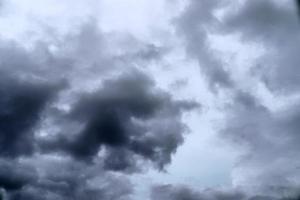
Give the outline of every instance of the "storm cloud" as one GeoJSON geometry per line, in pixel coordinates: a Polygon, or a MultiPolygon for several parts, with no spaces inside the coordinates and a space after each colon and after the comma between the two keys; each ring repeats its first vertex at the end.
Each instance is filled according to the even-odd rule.
{"type": "Polygon", "coordinates": [[[105,80],[100,88],[90,93],[80,94],[78,100],[73,105],[71,110],[67,115],[68,120],[80,123],[82,127],[76,134],[58,136],[48,148],[53,149],[58,148],[78,159],[89,160],[96,157],[99,151],[104,150],[104,161],[105,168],[113,170],[125,170],[136,165],[139,158],[144,158],[154,163],[158,168],[162,169],[164,165],[170,163],[172,154],[176,152],[177,147],[183,142],[183,134],[185,130],[184,124],[180,122],[182,112],[199,107],[198,103],[186,101],[179,101],[173,100],[169,94],[155,87],[154,82],[146,75],[137,71],[122,74],[114,79],[105,80]]]}
{"type": "Polygon", "coordinates": [[[1,86],[0,93],[1,96],[0,101],[0,142],[1,156],[10,157],[32,154],[34,150],[34,128],[40,120],[43,110],[57,94],[62,87],[62,84],[52,84],[50,83],[23,81],[8,75],[2,72],[0,82],[1,86]]]}
{"type": "Polygon", "coordinates": [[[0,178],[1,198],[12,200],[39,199],[109,199],[113,200],[130,199],[134,187],[125,176],[129,173],[135,173],[152,166],[156,169],[162,170],[171,162],[172,156],[184,140],[184,135],[188,130],[182,120],[183,113],[199,108],[199,103],[187,100],[175,100],[169,92],[158,88],[153,78],[141,69],[137,69],[136,65],[145,65],[149,62],[159,63],[166,51],[156,45],[142,41],[130,35],[102,33],[97,27],[96,22],[92,20],[79,26],[77,31],[60,36],[55,33],[47,36],[47,40],[39,40],[30,47],[23,46],[18,41],[0,41],[0,160],[0,178]],[[121,47],[122,51],[114,50],[121,47]]]}

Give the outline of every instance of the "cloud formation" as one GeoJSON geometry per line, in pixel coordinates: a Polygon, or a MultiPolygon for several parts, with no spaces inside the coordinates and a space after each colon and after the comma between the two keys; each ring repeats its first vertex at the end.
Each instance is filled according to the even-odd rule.
{"type": "Polygon", "coordinates": [[[202,71],[211,89],[225,88],[229,88],[233,87],[233,83],[231,79],[230,75],[226,70],[221,60],[216,56],[216,52],[211,48],[210,43],[209,36],[214,29],[218,26],[219,22],[213,12],[221,6],[223,2],[212,0],[213,1],[206,0],[201,1],[190,1],[181,15],[175,20],[177,32],[181,35],[184,40],[186,47],[187,55],[192,58],[197,60],[202,71]]]}
{"type": "MultiPolygon", "coordinates": [[[[172,30],[158,32],[174,38],[169,40],[181,40],[171,45],[153,40],[144,35],[137,37],[130,33],[102,31],[98,26],[98,20],[94,15],[86,22],[77,26],[72,23],[70,32],[63,33],[50,25],[39,28],[45,31],[33,41],[9,41],[3,38],[0,42],[0,186],[1,198],[8,200],[39,199],[54,200],[82,199],[127,200],[134,199],[135,187],[129,180],[137,173],[144,173],[149,167],[163,172],[182,143],[189,129],[183,119],[185,113],[198,109],[203,105],[183,95],[174,95],[176,91],[169,91],[155,81],[165,75],[147,73],[155,68],[168,66],[171,72],[174,57],[178,54],[176,45],[183,44],[187,61],[196,61],[201,73],[195,76],[204,77],[209,90],[207,96],[212,96],[213,102],[209,102],[207,108],[222,113],[222,128],[218,127],[218,136],[225,142],[236,149],[241,155],[232,171],[232,188],[194,189],[188,186],[155,184],[149,198],[157,200],[299,200],[300,188],[299,133],[300,125],[299,94],[300,73],[299,66],[300,34],[299,1],[253,0],[236,2],[212,0],[189,0],[181,12],[170,23],[175,28],[176,36],[172,35],[172,30]],[[228,63],[213,45],[215,35],[220,36],[229,36],[241,45],[259,46],[262,53],[254,60],[249,60],[248,69],[236,68],[235,63],[228,63]],[[237,78],[242,73],[244,80],[237,78]]],[[[190,81],[186,81],[180,90],[184,90],[190,81]]],[[[190,89],[197,93],[199,88],[195,87],[190,89]]],[[[231,47],[230,41],[223,43],[231,47]]],[[[179,84],[181,80],[171,80],[179,84]]]]}
{"type": "Polygon", "coordinates": [[[261,77],[264,82],[272,91],[288,93],[299,91],[299,69],[297,66],[299,62],[299,58],[296,52],[298,52],[300,46],[299,43],[299,17],[297,16],[298,8],[296,5],[296,1],[290,1],[286,3],[282,3],[275,1],[269,0],[264,2],[258,1],[247,1],[241,5],[237,11],[230,14],[224,19],[224,30],[229,31],[227,32],[240,34],[243,41],[246,42],[252,42],[261,44],[266,51],[260,61],[257,63],[258,67],[257,72],[261,77]]]}
{"type": "Polygon", "coordinates": [[[14,157],[22,155],[31,155],[34,151],[34,128],[40,120],[43,109],[49,104],[61,88],[61,86],[47,83],[25,81],[19,80],[14,77],[9,77],[4,73],[2,73],[0,82],[1,86],[0,93],[1,97],[0,102],[0,148],[1,156],[8,157],[14,157]]]}
{"type": "Polygon", "coordinates": [[[132,191],[131,185],[128,180],[122,177],[117,177],[111,174],[107,174],[98,167],[85,165],[79,162],[51,157],[44,156],[40,157],[36,157],[25,160],[19,161],[1,160],[1,171],[0,175],[1,181],[1,187],[5,189],[4,194],[5,198],[10,199],[24,200],[27,199],[47,199],[51,200],[58,199],[122,199],[130,199],[130,195],[132,191]],[[59,166],[59,172],[57,169],[59,166]]]}
{"type": "Polygon", "coordinates": [[[183,141],[183,132],[185,132],[185,128],[181,121],[181,115],[183,111],[197,108],[198,104],[194,102],[172,100],[171,96],[167,93],[155,88],[154,83],[148,76],[138,71],[133,71],[115,78],[105,80],[100,88],[90,93],[80,94],[78,99],[74,104],[71,110],[67,115],[68,120],[81,124],[82,128],[77,133],[69,135],[64,134],[59,136],[47,145],[49,149],[53,150],[56,148],[78,159],[87,160],[91,160],[96,157],[101,149],[104,151],[104,168],[119,171],[137,167],[136,166],[140,157],[153,162],[158,168],[162,169],[166,163],[170,163],[172,155],[183,141]]]}
{"type": "Polygon", "coordinates": [[[175,100],[168,92],[158,88],[153,78],[144,71],[135,66],[154,61],[159,62],[165,51],[156,45],[141,41],[127,34],[110,34],[102,33],[97,27],[93,20],[79,27],[78,31],[62,36],[55,35],[47,36],[45,40],[38,41],[30,47],[25,47],[15,41],[0,41],[0,48],[0,178],[1,198],[12,200],[35,199],[63,200],[70,199],[94,199],[129,200],[133,191],[133,186],[125,176],[129,173],[135,173],[152,166],[162,171],[165,166],[171,162],[172,156],[183,142],[185,133],[187,129],[182,121],[183,113],[198,108],[199,104],[193,101],[183,100],[175,100]]]}
{"type": "MultiPolygon", "coordinates": [[[[223,107],[225,125],[219,133],[221,138],[240,149],[242,156],[233,170],[233,186],[242,187],[248,194],[236,199],[280,199],[299,195],[299,164],[298,160],[299,152],[297,145],[299,141],[298,133],[299,129],[299,105],[297,100],[288,102],[282,101],[282,107],[275,109],[263,99],[267,97],[259,95],[255,90],[259,84],[265,86],[268,93],[273,98],[293,98],[299,94],[299,70],[298,66],[299,60],[299,35],[300,26],[298,12],[297,1],[282,2],[269,0],[265,1],[244,1],[238,2],[197,1],[190,0],[179,19],[177,27],[186,42],[187,54],[199,60],[200,66],[206,74],[211,85],[220,85],[229,101],[223,107]],[[252,91],[235,81],[230,82],[221,80],[228,80],[235,75],[235,68],[225,71],[227,64],[221,59],[216,62],[210,62],[221,56],[216,51],[212,51],[208,38],[212,34],[219,35],[223,34],[234,36],[239,43],[250,45],[260,45],[264,52],[258,59],[253,61],[250,71],[245,70],[249,82],[253,77],[257,82],[252,91]],[[219,72],[222,76],[210,72],[219,72]],[[223,12],[221,17],[216,12],[223,12]],[[230,90],[223,90],[225,88],[230,90]]],[[[167,190],[166,194],[156,198],[167,199],[219,199],[213,196],[203,197],[201,193],[194,192],[188,189],[174,189],[162,187],[162,191],[167,190]]]]}

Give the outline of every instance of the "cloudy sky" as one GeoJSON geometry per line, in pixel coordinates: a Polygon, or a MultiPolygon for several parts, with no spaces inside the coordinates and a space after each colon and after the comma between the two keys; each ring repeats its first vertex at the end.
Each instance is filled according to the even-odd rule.
{"type": "Polygon", "coordinates": [[[287,0],[68,0],[0,0],[0,200],[296,200],[300,198],[300,68],[300,20],[299,1],[287,0]]]}

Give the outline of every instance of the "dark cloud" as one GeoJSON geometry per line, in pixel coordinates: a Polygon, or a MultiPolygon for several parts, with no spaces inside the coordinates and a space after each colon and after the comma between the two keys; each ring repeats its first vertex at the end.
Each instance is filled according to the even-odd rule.
{"type": "Polygon", "coordinates": [[[295,0],[295,1],[297,8],[298,13],[298,17],[300,17],[300,1],[299,0],[295,0]]]}
{"type": "Polygon", "coordinates": [[[12,191],[19,190],[26,186],[26,185],[31,184],[36,180],[36,176],[37,176],[35,169],[29,166],[24,166],[17,162],[9,162],[2,160],[1,159],[0,168],[0,188],[4,188],[5,190],[12,191]]]}
{"type": "Polygon", "coordinates": [[[39,158],[44,163],[39,163],[33,160],[28,163],[24,161],[6,161],[5,163],[1,163],[0,182],[0,187],[4,189],[4,195],[8,200],[43,199],[52,200],[57,199],[61,200],[76,199],[95,199],[126,200],[130,199],[130,195],[132,192],[132,187],[128,180],[122,177],[117,177],[111,174],[106,174],[99,168],[89,165],[83,165],[77,162],[66,160],[56,160],[52,158],[46,158],[48,159],[39,158]],[[57,169],[59,166],[59,172],[57,169]]]}
{"type": "Polygon", "coordinates": [[[23,155],[28,155],[34,152],[34,128],[40,120],[42,116],[41,115],[47,104],[49,104],[62,87],[62,84],[55,84],[31,81],[24,80],[24,81],[18,79],[14,77],[8,76],[4,73],[1,73],[0,78],[0,86],[1,84],[0,92],[0,155],[3,156],[13,157],[23,155]]]}
{"type": "Polygon", "coordinates": [[[156,88],[153,81],[143,73],[135,71],[136,72],[128,73],[114,79],[109,79],[103,82],[101,88],[91,93],[81,94],[79,100],[75,102],[72,109],[68,115],[69,119],[77,121],[83,128],[69,138],[67,134],[59,137],[53,144],[49,144],[49,149],[58,148],[70,154],[78,159],[90,160],[96,156],[101,149],[105,148],[104,164],[106,169],[117,170],[125,170],[128,168],[135,167],[136,159],[140,157],[153,162],[160,168],[171,161],[171,156],[183,141],[183,133],[185,129],[181,119],[182,112],[199,106],[194,102],[172,100],[171,95],[156,88]]]}

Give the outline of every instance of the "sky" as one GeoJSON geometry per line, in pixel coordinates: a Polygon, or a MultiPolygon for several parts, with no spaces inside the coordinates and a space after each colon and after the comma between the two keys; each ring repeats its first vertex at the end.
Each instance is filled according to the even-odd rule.
{"type": "Polygon", "coordinates": [[[291,0],[105,0],[42,0],[0,0],[0,200],[253,200],[298,200],[300,196],[300,150],[299,146],[300,116],[299,102],[300,98],[300,60],[298,54],[300,50],[300,2],[291,0]]]}

